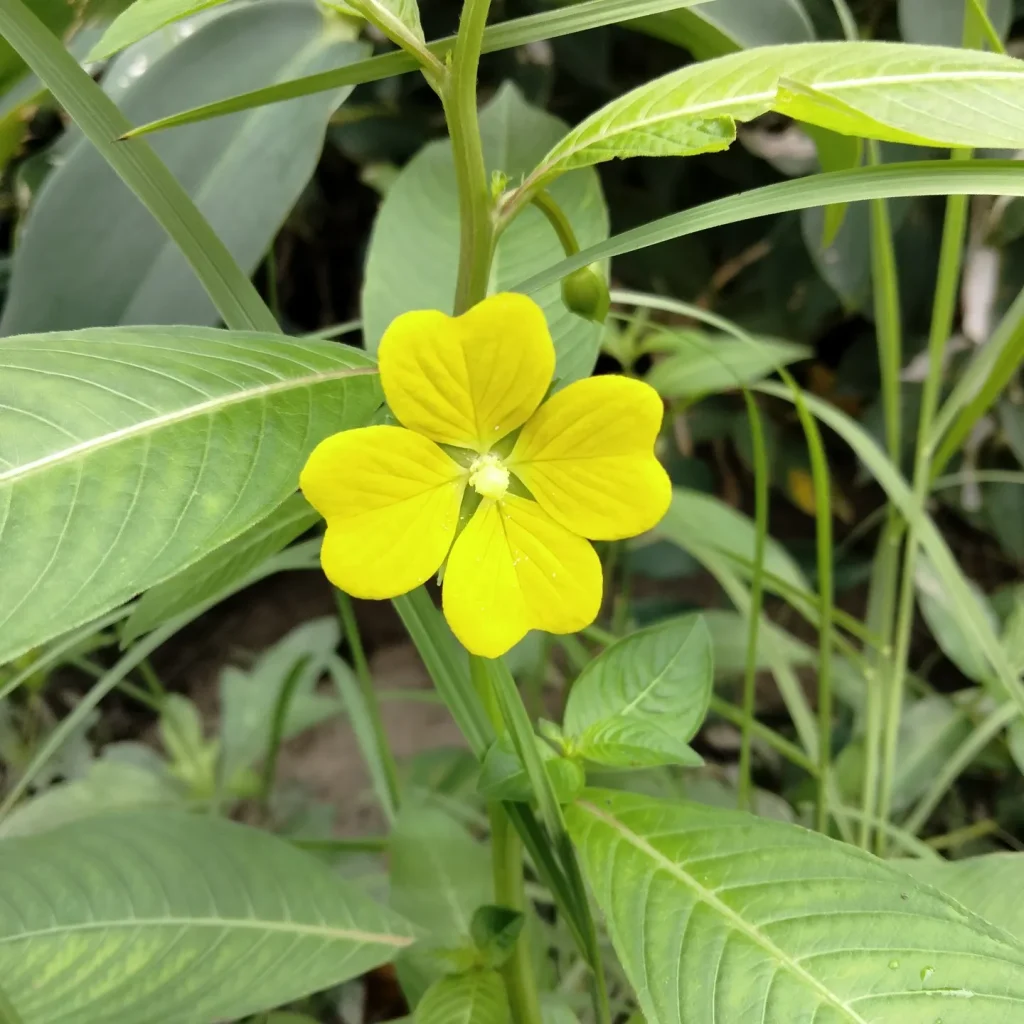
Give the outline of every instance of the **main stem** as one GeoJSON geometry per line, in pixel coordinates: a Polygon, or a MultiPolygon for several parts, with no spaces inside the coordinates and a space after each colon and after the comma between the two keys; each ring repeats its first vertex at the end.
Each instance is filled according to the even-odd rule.
{"type": "MultiPolygon", "coordinates": [[[[465,0],[452,60],[441,93],[452,143],[460,207],[461,244],[454,313],[460,315],[487,296],[495,237],[494,206],[486,173],[477,106],[477,81],[482,43],[491,0],[465,0]]],[[[522,842],[500,802],[489,806],[495,899],[500,905],[524,912],[527,907],[524,882],[522,842]]],[[[527,944],[521,936],[502,969],[514,1024],[542,1024],[538,990],[527,944]]],[[[479,659],[471,658],[471,671],[482,700],[499,735],[505,728],[479,659]]]]}
{"type": "Polygon", "coordinates": [[[454,313],[460,315],[486,297],[495,238],[494,207],[486,170],[479,124],[477,101],[477,82],[481,50],[491,0],[465,0],[452,59],[441,93],[452,144],[460,207],[461,243],[454,313]]]}

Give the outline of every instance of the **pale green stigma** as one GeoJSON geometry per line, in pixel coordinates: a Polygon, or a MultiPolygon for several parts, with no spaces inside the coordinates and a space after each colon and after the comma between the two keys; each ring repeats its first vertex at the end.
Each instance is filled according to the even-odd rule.
{"type": "Polygon", "coordinates": [[[485,454],[476,458],[470,466],[469,484],[483,497],[498,501],[505,496],[509,485],[509,473],[498,456],[491,454],[485,454]]]}

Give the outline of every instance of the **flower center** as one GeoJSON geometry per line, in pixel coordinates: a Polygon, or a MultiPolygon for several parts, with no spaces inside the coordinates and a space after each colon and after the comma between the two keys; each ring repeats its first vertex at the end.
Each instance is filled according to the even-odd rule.
{"type": "Polygon", "coordinates": [[[476,458],[470,466],[469,483],[482,497],[497,500],[503,498],[507,491],[509,483],[509,473],[498,456],[491,454],[484,454],[476,458]]]}

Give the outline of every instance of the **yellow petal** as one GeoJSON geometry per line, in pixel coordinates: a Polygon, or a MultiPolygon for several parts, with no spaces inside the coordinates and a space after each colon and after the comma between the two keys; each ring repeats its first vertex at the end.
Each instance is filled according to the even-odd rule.
{"type": "Polygon", "coordinates": [[[663,404],[656,392],[644,382],[617,376],[600,376],[573,383],[546,402],[526,425],[506,463],[550,515],[567,529],[594,540],[609,540],[635,536],[653,527],[665,515],[671,499],[671,484],[667,474],[654,455],[654,444],[662,423],[663,404]]]}
{"type": "Polygon", "coordinates": [[[395,319],[384,334],[378,352],[381,382],[391,410],[402,424],[436,441],[484,452],[508,433],[520,427],[538,407],[551,382],[555,363],[554,347],[543,312],[534,301],[520,294],[504,293],[486,299],[456,319],[437,311],[409,312],[395,319]]]}
{"type": "Polygon", "coordinates": [[[448,562],[443,583],[443,608],[447,620],[461,643],[472,653],[491,658],[502,656],[532,628],[554,633],[573,633],[592,623],[598,614],[602,595],[601,564],[591,544],[558,525],[535,501],[508,494],[501,502],[484,500],[453,546],[448,562]]]}
{"type": "Polygon", "coordinates": [[[356,597],[374,599],[394,597],[414,589],[438,571],[454,539],[467,474],[436,444],[413,432],[397,426],[372,426],[333,434],[314,449],[300,477],[300,486],[307,499],[327,521],[328,526],[320,558],[325,573],[337,587],[356,597]]]}

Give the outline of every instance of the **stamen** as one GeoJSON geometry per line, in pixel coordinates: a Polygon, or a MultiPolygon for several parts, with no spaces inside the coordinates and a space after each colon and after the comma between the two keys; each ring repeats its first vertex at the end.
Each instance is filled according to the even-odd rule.
{"type": "Polygon", "coordinates": [[[487,454],[477,457],[470,466],[469,484],[483,497],[498,501],[505,496],[509,483],[509,473],[498,456],[491,454],[487,454]]]}

